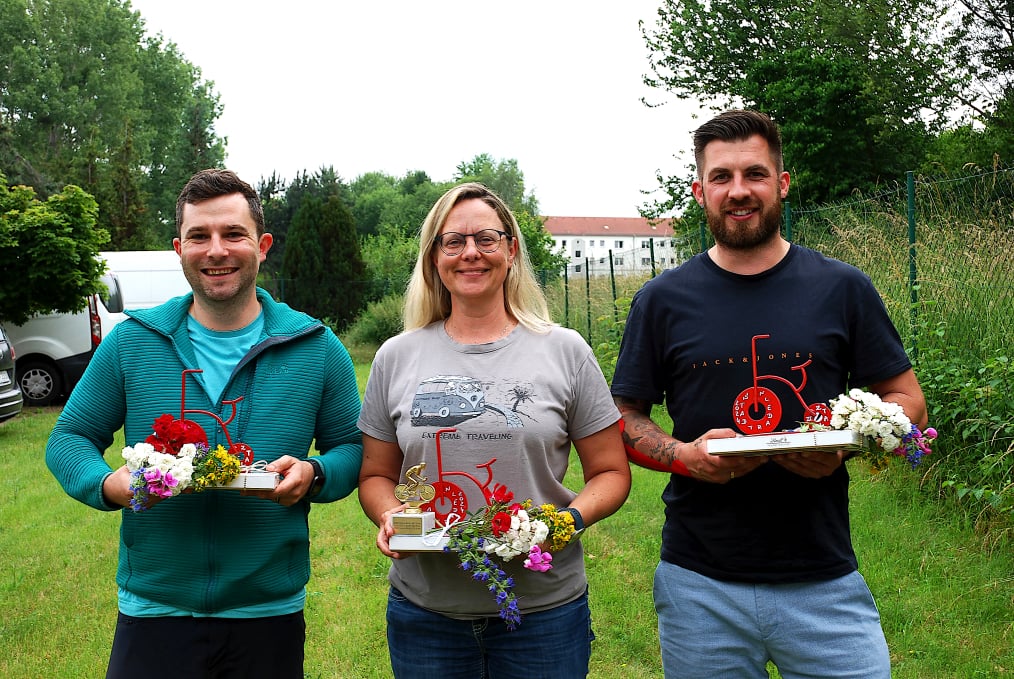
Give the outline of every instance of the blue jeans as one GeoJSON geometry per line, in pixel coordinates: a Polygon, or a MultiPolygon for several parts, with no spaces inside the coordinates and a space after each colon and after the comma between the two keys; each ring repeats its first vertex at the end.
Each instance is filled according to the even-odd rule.
{"type": "Polygon", "coordinates": [[[766,662],[773,661],[784,679],[819,678],[889,679],[891,675],[889,653],[874,600],[862,576],[857,572],[829,581],[785,584],[755,584],[718,581],[664,561],[655,569],[654,598],[658,621],[662,657],[666,679],[684,678],[767,679],[766,662]]]}
{"type": "Polygon", "coordinates": [[[399,679],[583,679],[588,673],[593,636],[587,593],[572,602],[545,611],[523,614],[519,628],[509,632],[503,621],[496,617],[467,620],[457,620],[417,606],[406,599],[398,589],[391,587],[387,611],[387,634],[393,673],[399,679]]]}

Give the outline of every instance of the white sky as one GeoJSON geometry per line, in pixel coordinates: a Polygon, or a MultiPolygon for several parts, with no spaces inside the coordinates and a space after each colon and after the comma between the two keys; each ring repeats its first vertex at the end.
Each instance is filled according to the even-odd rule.
{"type": "Polygon", "coordinates": [[[300,171],[331,165],[346,182],[373,170],[400,177],[410,170],[423,170],[435,181],[451,180],[458,164],[484,152],[496,159],[515,158],[544,215],[622,217],[637,216],[637,207],[647,201],[641,190],[656,191],[655,170],[682,175],[699,106],[643,86],[649,56],[637,20],[654,25],[659,0],[519,0],[495,2],[476,0],[131,0],[151,33],[161,33],[214,84],[225,110],[215,129],[228,140],[226,165],[252,184],[276,171],[288,182],[300,171]],[[641,96],[666,105],[651,109],[640,102],[641,96]]]}

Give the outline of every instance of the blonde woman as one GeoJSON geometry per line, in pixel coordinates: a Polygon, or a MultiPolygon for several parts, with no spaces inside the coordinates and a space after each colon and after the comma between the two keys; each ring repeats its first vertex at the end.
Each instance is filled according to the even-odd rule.
{"type": "Polygon", "coordinates": [[[450,507],[472,511],[483,506],[490,489],[503,484],[520,499],[553,504],[572,514],[578,527],[589,526],[615,512],[628,496],[630,475],[618,427],[619,415],[593,354],[579,334],[551,323],[544,297],[533,276],[517,221],[502,200],[485,186],[471,182],[451,188],[432,207],[421,229],[420,251],[406,297],[405,332],[382,345],[373,364],[359,424],[365,447],[358,494],[365,512],[378,526],[377,547],[392,560],[387,618],[391,662],[396,678],[586,677],[593,638],[580,539],[555,553],[549,572],[530,572],[514,559],[504,568],[513,579],[522,621],[510,631],[489,591],[463,573],[456,555],[445,553],[398,553],[390,550],[391,514],[405,508],[393,491],[409,469],[425,462],[427,475],[440,489],[432,505],[440,519],[450,507]],[[562,485],[572,445],[576,448],[586,483],[578,493],[562,485]],[[438,461],[436,436],[451,428],[454,434],[442,438],[438,461]]]}

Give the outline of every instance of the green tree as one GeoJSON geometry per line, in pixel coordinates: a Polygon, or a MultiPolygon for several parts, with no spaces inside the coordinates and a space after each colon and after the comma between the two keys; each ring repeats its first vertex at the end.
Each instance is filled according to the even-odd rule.
{"type": "Polygon", "coordinates": [[[282,274],[289,281],[285,299],[291,305],[317,317],[329,319],[339,328],[344,328],[354,319],[363,306],[364,271],[354,220],[350,211],[338,194],[332,194],[326,197],[310,196],[302,201],[293,218],[283,259],[282,274]]]}
{"type": "Polygon", "coordinates": [[[380,228],[380,232],[374,235],[361,237],[361,251],[367,277],[371,284],[366,296],[369,301],[375,301],[387,295],[403,293],[411,276],[418,254],[418,236],[406,235],[400,228],[386,223],[380,228]]]}
{"type": "MultiPolygon", "coordinates": [[[[305,200],[314,197],[325,200],[332,195],[348,193],[346,188],[332,166],[323,166],[314,175],[306,171],[299,172],[291,183],[287,184],[275,173],[267,179],[262,179],[257,186],[264,210],[266,230],[272,234],[274,241],[261,270],[265,278],[272,278],[282,276],[283,262],[289,235],[296,213],[305,200]]],[[[273,284],[263,279],[262,283],[272,290],[273,284]]],[[[275,292],[280,295],[284,291],[279,287],[275,292]]]]}
{"type": "Polygon", "coordinates": [[[785,162],[801,177],[797,185],[808,202],[823,201],[847,195],[852,189],[876,185],[882,172],[894,173],[895,165],[915,162],[928,133],[940,130],[952,108],[958,82],[947,73],[954,54],[949,44],[926,27],[946,27],[945,8],[939,1],[909,0],[843,4],[827,0],[806,3],[798,0],[664,0],[655,26],[641,26],[649,51],[648,85],[681,98],[696,99],[718,109],[741,105],[766,111],[785,126],[796,119],[795,135],[806,129],[805,140],[821,149],[812,152],[786,132],[785,162]],[[839,157],[858,151],[858,156],[845,162],[839,157]]]}
{"type": "Polygon", "coordinates": [[[184,60],[173,45],[164,45],[162,38],[145,38],[144,22],[125,0],[0,0],[0,131],[0,169],[17,182],[32,186],[43,199],[66,184],[76,184],[95,196],[99,203],[98,225],[111,231],[114,249],[166,242],[174,223],[175,194],[195,170],[221,164],[225,147],[212,128],[221,110],[211,85],[200,80],[200,71],[184,60]]]}
{"type": "Polygon", "coordinates": [[[108,240],[108,232],[96,226],[97,204],[92,197],[76,186],[67,186],[43,202],[38,199],[33,189],[25,186],[8,187],[5,176],[0,172],[0,259],[3,263],[4,276],[0,280],[0,321],[22,324],[35,314],[40,313],[77,311],[83,307],[87,295],[102,291],[99,277],[105,268],[98,256],[101,248],[108,240]]]}
{"type": "Polygon", "coordinates": [[[472,181],[482,183],[500,196],[515,213],[525,211],[533,215],[539,214],[538,202],[533,193],[526,193],[523,171],[519,170],[517,159],[495,160],[488,154],[479,154],[469,161],[460,163],[454,177],[455,182],[472,181]]]}
{"type": "Polygon", "coordinates": [[[558,278],[568,262],[568,257],[554,250],[554,242],[551,235],[544,227],[544,219],[525,211],[514,213],[519,227],[524,238],[526,247],[534,273],[543,285],[558,278]]]}

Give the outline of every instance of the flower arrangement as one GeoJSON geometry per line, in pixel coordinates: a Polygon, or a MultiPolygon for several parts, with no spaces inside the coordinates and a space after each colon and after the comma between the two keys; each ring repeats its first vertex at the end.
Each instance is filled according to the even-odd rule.
{"type": "Polygon", "coordinates": [[[505,486],[499,485],[494,488],[490,504],[447,528],[448,543],[444,550],[457,552],[462,570],[470,573],[473,580],[484,584],[493,595],[498,605],[500,617],[510,631],[516,629],[521,620],[516,595],[513,591],[514,581],[496,561],[494,556],[504,563],[525,554],[524,568],[537,572],[546,572],[552,568],[553,552],[563,549],[571,540],[575,532],[573,516],[566,512],[559,512],[553,504],[536,505],[530,499],[520,503],[513,503],[513,495],[505,486]]]}
{"type": "Polygon", "coordinates": [[[212,450],[209,446],[205,432],[197,423],[186,419],[174,419],[171,415],[165,414],[156,419],[153,432],[145,441],[123,449],[122,455],[131,474],[131,509],[136,512],[146,509],[152,497],[163,498],[173,497],[187,490],[198,492],[214,486],[226,485],[238,477],[243,466],[252,463],[253,451],[245,444],[231,444],[228,449],[221,445],[212,450]]]}
{"type": "MultiPolygon", "coordinates": [[[[923,457],[931,453],[930,441],[936,438],[938,432],[930,426],[924,431],[911,422],[899,404],[883,400],[876,394],[856,388],[829,401],[831,409],[830,429],[849,430],[862,434],[871,444],[869,454],[870,462],[874,469],[885,469],[892,456],[904,457],[913,469],[920,464],[923,457]]],[[[807,422],[804,427],[811,430],[821,427],[807,422]]]]}

